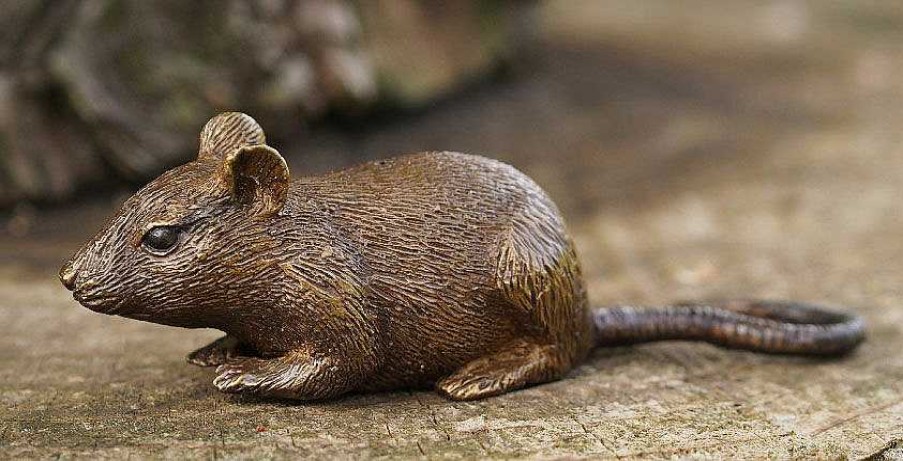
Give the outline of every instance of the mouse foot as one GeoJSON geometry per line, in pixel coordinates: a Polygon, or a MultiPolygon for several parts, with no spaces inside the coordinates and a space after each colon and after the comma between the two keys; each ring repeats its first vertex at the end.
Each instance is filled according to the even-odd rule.
{"type": "Polygon", "coordinates": [[[187,361],[192,364],[203,367],[209,367],[222,365],[232,358],[242,355],[240,352],[241,348],[239,341],[235,338],[227,335],[214,341],[207,345],[194,351],[187,356],[187,361]]]}
{"type": "Polygon", "coordinates": [[[530,385],[554,380],[564,374],[567,369],[567,365],[557,352],[557,346],[536,344],[526,341],[517,341],[499,352],[470,362],[451,375],[438,382],[436,387],[439,393],[453,400],[475,400],[498,395],[530,385]]]}
{"type": "Polygon", "coordinates": [[[348,364],[334,357],[314,357],[305,352],[296,351],[274,358],[240,357],[231,359],[217,368],[214,384],[221,392],[251,394],[260,396],[301,400],[317,400],[331,398],[349,391],[354,385],[360,382],[360,377],[354,374],[356,368],[347,368],[341,364],[348,364]]]}

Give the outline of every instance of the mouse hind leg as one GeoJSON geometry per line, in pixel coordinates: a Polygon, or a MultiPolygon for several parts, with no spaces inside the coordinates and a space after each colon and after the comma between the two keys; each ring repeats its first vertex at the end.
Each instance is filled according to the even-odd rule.
{"type": "Polygon", "coordinates": [[[453,400],[474,400],[502,394],[531,385],[558,379],[565,372],[560,365],[560,357],[555,345],[542,345],[526,339],[515,341],[496,353],[476,359],[466,364],[454,373],[438,382],[436,387],[439,393],[453,400]]]}
{"type": "Polygon", "coordinates": [[[497,264],[496,279],[503,298],[529,323],[522,326],[522,331],[535,331],[540,343],[555,345],[562,362],[568,369],[584,358],[593,346],[594,342],[592,318],[574,245],[565,233],[563,226],[557,219],[523,218],[515,220],[507,236],[501,241],[497,264]]]}
{"type": "Polygon", "coordinates": [[[502,239],[498,256],[497,281],[503,300],[511,306],[513,316],[524,321],[516,330],[524,336],[514,338],[496,351],[467,363],[452,374],[437,383],[437,391],[453,400],[474,400],[561,378],[588,352],[592,345],[592,332],[589,311],[574,248],[559,226],[536,225],[536,220],[516,221],[510,232],[502,239]]]}

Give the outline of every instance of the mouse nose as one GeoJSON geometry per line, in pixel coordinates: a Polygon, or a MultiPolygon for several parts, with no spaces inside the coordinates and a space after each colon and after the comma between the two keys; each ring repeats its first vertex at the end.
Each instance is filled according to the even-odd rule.
{"type": "Polygon", "coordinates": [[[75,286],[76,279],[77,273],[71,262],[67,262],[62,268],[59,273],[59,277],[63,285],[70,291],[74,290],[75,286]]]}

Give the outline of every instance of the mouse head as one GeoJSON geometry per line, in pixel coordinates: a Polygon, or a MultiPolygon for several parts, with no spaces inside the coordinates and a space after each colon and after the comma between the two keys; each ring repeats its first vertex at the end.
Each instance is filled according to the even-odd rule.
{"type": "Polygon", "coordinates": [[[60,271],[60,279],[80,303],[94,311],[177,326],[196,327],[214,326],[229,307],[228,296],[238,296],[232,289],[238,281],[246,280],[249,273],[260,270],[247,255],[259,254],[276,244],[266,237],[267,223],[277,218],[287,199],[289,184],[289,168],[278,152],[266,145],[263,130],[251,117],[240,113],[223,113],[210,120],[201,132],[199,155],[196,160],[168,171],[148,184],[127,200],[101,231],[66,263],[60,271]]]}

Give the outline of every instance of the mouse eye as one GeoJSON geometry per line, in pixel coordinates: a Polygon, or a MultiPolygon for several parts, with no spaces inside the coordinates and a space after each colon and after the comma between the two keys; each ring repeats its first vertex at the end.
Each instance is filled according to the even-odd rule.
{"type": "Polygon", "coordinates": [[[155,226],[148,230],[144,235],[142,239],[142,244],[154,253],[160,254],[168,251],[175,247],[179,240],[182,232],[181,228],[177,226],[155,226]]]}

